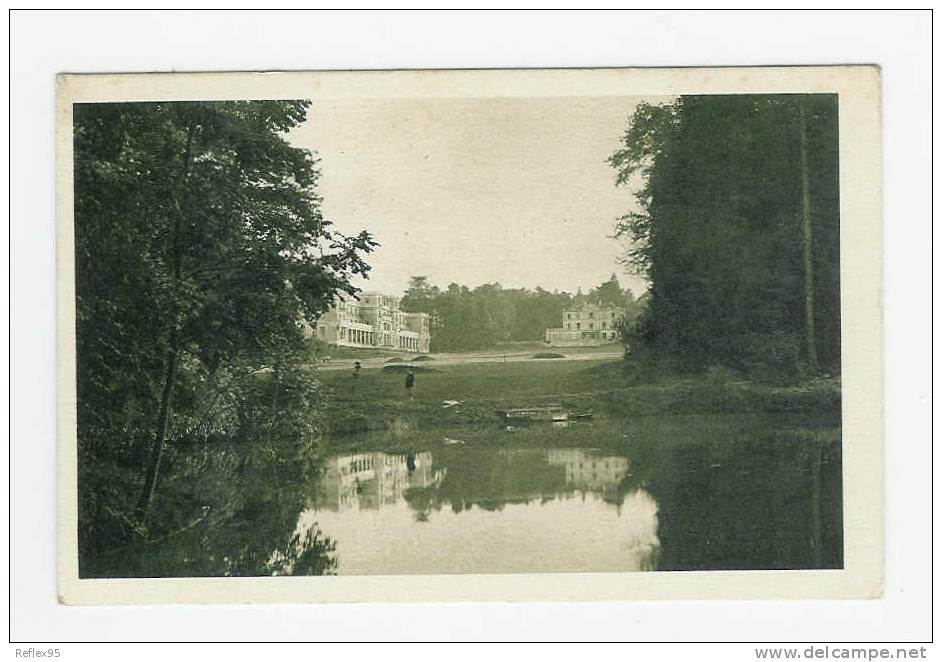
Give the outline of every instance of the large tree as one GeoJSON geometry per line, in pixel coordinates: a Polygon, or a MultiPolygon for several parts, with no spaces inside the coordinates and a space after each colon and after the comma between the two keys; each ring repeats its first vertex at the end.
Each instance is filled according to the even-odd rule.
{"type": "Polygon", "coordinates": [[[349,238],[336,232],[322,215],[316,188],[318,170],[311,154],[288,143],[285,133],[305,120],[308,101],[234,101],[206,102],[82,104],[74,106],[75,206],[78,422],[80,478],[80,533],[87,543],[103,520],[120,520],[126,527],[144,534],[169,441],[200,441],[262,425],[283,426],[290,420],[309,428],[303,409],[315,405],[316,389],[307,374],[294,368],[292,359],[303,345],[303,321],[314,322],[339,292],[354,293],[349,277],[369,270],[362,257],[375,246],[366,232],[349,238]],[[129,494],[129,476],[136,477],[136,494],[129,494]]]}
{"type": "Polygon", "coordinates": [[[837,140],[837,101],[833,95],[723,95],[717,96],[685,96],[670,104],[639,106],[623,138],[623,147],[610,158],[619,184],[635,187],[635,209],[617,221],[616,234],[630,243],[628,262],[652,282],[647,310],[635,331],[635,340],[681,369],[701,369],[712,364],[764,372],[814,372],[819,365],[828,370],[839,370],[840,354],[839,218],[837,140]]]}

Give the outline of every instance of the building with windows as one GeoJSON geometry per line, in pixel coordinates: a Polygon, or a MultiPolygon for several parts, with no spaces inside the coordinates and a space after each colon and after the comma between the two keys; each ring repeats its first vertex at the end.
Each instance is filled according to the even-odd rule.
{"type": "Polygon", "coordinates": [[[615,490],[628,473],[630,466],[628,459],[623,457],[605,455],[595,452],[578,449],[553,449],[548,452],[548,462],[552,465],[564,466],[567,486],[581,491],[590,491],[605,492],[615,490]]]}
{"type": "Polygon", "coordinates": [[[399,298],[375,292],[367,292],[358,300],[350,298],[338,298],[334,306],[318,320],[314,333],[318,339],[326,343],[342,346],[398,350],[419,353],[428,353],[430,344],[429,317],[427,313],[409,313],[399,310],[399,298]]]}
{"type": "Polygon", "coordinates": [[[625,313],[624,309],[598,304],[586,304],[578,309],[564,311],[562,317],[562,326],[558,328],[550,328],[545,330],[544,344],[551,347],[580,346],[594,346],[618,342],[619,335],[616,324],[623,318],[625,313]]]}
{"type": "Polygon", "coordinates": [[[404,493],[411,488],[427,488],[440,486],[446,474],[446,468],[434,468],[432,454],[426,451],[412,454],[371,452],[342,455],[328,459],[319,481],[314,504],[317,508],[334,511],[377,509],[394,505],[403,499],[404,493]]]}

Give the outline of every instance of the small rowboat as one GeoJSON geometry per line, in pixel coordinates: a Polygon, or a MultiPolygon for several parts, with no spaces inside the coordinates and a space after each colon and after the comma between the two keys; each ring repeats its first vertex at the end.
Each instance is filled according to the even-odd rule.
{"type": "Polygon", "coordinates": [[[558,405],[553,405],[549,406],[507,409],[497,410],[495,412],[500,420],[505,423],[538,422],[557,422],[569,420],[570,416],[569,412],[558,405]]]}

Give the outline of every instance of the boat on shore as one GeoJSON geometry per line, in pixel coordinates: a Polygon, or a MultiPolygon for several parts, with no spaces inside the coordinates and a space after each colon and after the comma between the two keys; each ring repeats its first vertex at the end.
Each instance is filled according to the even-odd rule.
{"type": "Polygon", "coordinates": [[[585,420],[592,417],[592,413],[574,413],[560,405],[555,404],[546,406],[502,409],[494,410],[501,424],[514,425],[536,422],[550,422],[555,423],[576,420],[585,420]]]}
{"type": "Polygon", "coordinates": [[[494,410],[501,422],[511,423],[534,422],[555,422],[568,420],[569,414],[561,405],[549,405],[547,406],[503,409],[494,410]]]}

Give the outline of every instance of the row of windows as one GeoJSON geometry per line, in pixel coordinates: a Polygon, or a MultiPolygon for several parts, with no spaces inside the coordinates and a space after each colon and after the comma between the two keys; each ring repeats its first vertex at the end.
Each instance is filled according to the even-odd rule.
{"type": "Polygon", "coordinates": [[[341,340],[347,340],[362,344],[373,344],[373,332],[356,329],[348,329],[345,327],[341,327],[339,336],[341,340]]]}
{"type": "MultiPolygon", "coordinates": [[[[400,469],[408,464],[408,455],[404,453],[399,453],[395,454],[384,454],[351,456],[347,461],[340,465],[340,474],[354,473],[374,469],[378,458],[381,465],[387,468],[396,468],[400,469]]],[[[419,453],[414,456],[414,461],[418,463],[425,463],[430,461],[431,456],[427,453],[419,453]]],[[[342,463],[346,458],[341,458],[342,463]]],[[[383,473],[391,473],[387,471],[383,473]]]]}
{"type": "MultiPolygon", "coordinates": [[[[338,324],[338,339],[365,344],[375,344],[377,336],[376,331],[369,331],[358,329],[352,329],[338,324]]],[[[418,350],[418,339],[410,337],[402,336],[399,339],[399,347],[403,349],[414,349],[418,350]]],[[[389,335],[390,327],[387,323],[383,328],[387,332],[378,334],[382,344],[386,346],[389,341],[389,335]]],[[[325,339],[327,332],[327,326],[323,324],[317,326],[317,333],[320,338],[325,339]]]]}
{"type": "MultiPolygon", "coordinates": [[[[567,323],[566,328],[570,330],[574,328],[579,331],[582,327],[580,322],[576,322],[574,327],[573,327],[572,323],[567,323]]],[[[602,320],[600,328],[603,329],[607,329],[607,322],[602,320]]],[[[587,329],[594,330],[594,323],[588,323],[587,329]]]]}
{"type": "Polygon", "coordinates": [[[351,473],[358,473],[363,471],[367,471],[373,468],[374,463],[372,458],[369,457],[365,458],[357,458],[350,461],[347,467],[341,468],[341,473],[345,475],[351,473]]]}
{"type": "MultiPolygon", "coordinates": [[[[613,340],[617,338],[617,333],[613,331],[609,332],[604,331],[600,332],[595,332],[583,331],[581,335],[584,338],[592,338],[595,334],[599,334],[599,337],[603,339],[613,339],[613,340]]],[[[546,342],[550,342],[549,338],[552,331],[557,331],[555,330],[548,330],[548,333],[546,342]]]]}
{"type": "MultiPolygon", "coordinates": [[[[586,313],[576,312],[578,313],[566,313],[566,317],[570,320],[573,319],[573,315],[575,315],[577,319],[582,319],[586,314],[589,319],[594,318],[594,312],[590,312],[586,313]]],[[[610,316],[613,320],[616,316],[616,311],[611,311],[610,316]]],[[[599,315],[603,316],[604,314],[599,315]]]]}

